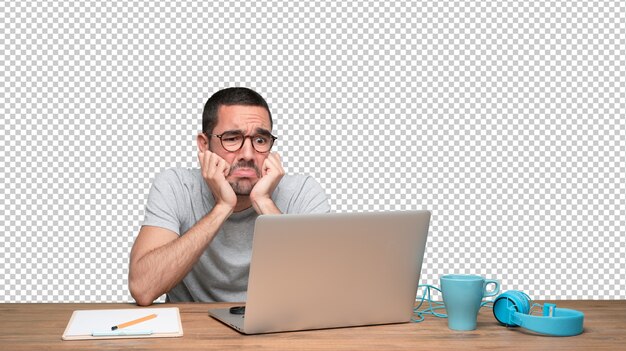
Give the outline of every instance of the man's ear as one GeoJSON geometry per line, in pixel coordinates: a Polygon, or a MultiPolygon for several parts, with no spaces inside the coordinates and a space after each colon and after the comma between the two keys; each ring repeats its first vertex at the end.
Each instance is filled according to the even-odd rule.
{"type": "Polygon", "coordinates": [[[197,136],[197,143],[198,151],[203,152],[204,152],[210,149],[209,144],[209,138],[204,133],[200,132],[197,136]]]}

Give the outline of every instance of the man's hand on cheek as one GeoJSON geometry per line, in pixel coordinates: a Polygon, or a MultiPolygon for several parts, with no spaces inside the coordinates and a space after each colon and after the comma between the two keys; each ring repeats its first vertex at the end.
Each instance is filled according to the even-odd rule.
{"type": "Polygon", "coordinates": [[[226,179],[231,166],[222,158],[216,154],[208,151],[198,152],[198,158],[201,168],[201,172],[203,177],[214,197],[216,206],[219,205],[225,205],[233,209],[237,203],[237,198],[235,193],[231,186],[226,179]]]}
{"type": "Polygon", "coordinates": [[[263,208],[267,205],[276,207],[271,199],[272,194],[285,173],[282,164],[282,162],[278,153],[274,152],[269,155],[265,160],[262,166],[261,173],[261,177],[251,191],[250,198],[255,209],[259,213],[267,213],[263,208]]]}

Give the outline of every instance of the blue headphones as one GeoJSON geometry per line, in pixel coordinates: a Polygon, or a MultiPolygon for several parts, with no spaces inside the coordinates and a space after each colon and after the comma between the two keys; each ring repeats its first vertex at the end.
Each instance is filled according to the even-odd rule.
{"type": "Polygon", "coordinates": [[[556,336],[571,336],[580,334],[583,330],[584,313],[576,310],[561,308],[556,308],[556,305],[547,303],[543,305],[543,316],[530,315],[530,310],[535,306],[542,306],[538,304],[531,305],[531,300],[528,295],[520,291],[513,290],[501,294],[493,301],[493,313],[498,322],[508,327],[519,326],[538,333],[556,336]]]}

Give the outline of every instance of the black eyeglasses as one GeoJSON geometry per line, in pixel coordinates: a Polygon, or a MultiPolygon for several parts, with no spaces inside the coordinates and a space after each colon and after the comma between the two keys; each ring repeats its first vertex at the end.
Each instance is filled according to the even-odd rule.
{"type": "Polygon", "coordinates": [[[230,152],[235,152],[239,150],[243,147],[246,138],[250,138],[253,147],[257,152],[262,153],[269,152],[272,147],[274,142],[278,138],[269,133],[259,133],[252,135],[246,136],[242,133],[238,131],[233,131],[229,132],[225,132],[221,134],[210,134],[203,132],[208,136],[213,136],[219,138],[224,149],[230,152]]]}

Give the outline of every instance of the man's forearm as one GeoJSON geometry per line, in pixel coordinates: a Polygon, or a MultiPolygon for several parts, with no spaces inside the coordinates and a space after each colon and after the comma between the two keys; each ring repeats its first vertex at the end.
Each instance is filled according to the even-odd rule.
{"type": "Polygon", "coordinates": [[[275,204],[271,198],[265,198],[263,199],[254,201],[253,199],[252,204],[255,210],[258,214],[281,214],[281,212],[275,204]]]}
{"type": "Polygon", "coordinates": [[[139,305],[149,305],[158,297],[170,290],[180,282],[192,268],[210,243],[221,226],[232,213],[232,209],[224,207],[216,207],[200,220],[182,236],[167,244],[149,252],[135,262],[131,263],[129,278],[130,291],[139,305]]]}

